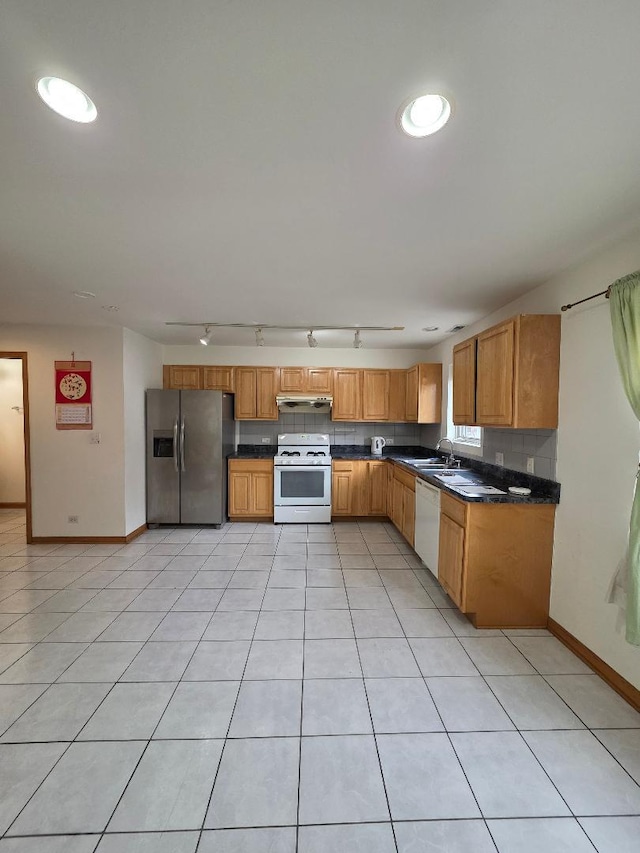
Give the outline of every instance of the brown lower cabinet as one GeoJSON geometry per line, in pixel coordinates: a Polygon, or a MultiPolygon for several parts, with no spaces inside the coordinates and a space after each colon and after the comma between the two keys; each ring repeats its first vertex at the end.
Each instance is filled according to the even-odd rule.
{"type": "Polygon", "coordinates": [[[332,465],[332,516],[385,516],[387,512],[388,466],[385,461],[348,460],[335,460],[332,465]]]}
{"type": "Polygon", "coordinates": [[[555,511],[555,506],[547,504],[507,504],[462,502],[442,492],[441,504],[438,577],[440,582],[454,602],[471,620],[476,627],[547,627],[555,511]]]}
{"type": "Polygon", "coordinates": [[[409,544],[413,547],[415,539],[415,476],[396,465],[391,464],[390,480],[389,508],[388,513],[392,522],[402,534],[409,544]]]}
{"type": "Polygon", "coordinates": [[[272,518],[274,513],[274,486],[273,461],[269,459],[231,459],[228,464],[228,514],[230,519],[251,517],[262,518],[272,518]]]}

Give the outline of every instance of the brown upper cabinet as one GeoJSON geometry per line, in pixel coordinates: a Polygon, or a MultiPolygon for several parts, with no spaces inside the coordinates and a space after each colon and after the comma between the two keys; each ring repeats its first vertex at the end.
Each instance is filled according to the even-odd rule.
{"type": "Polygon", "coordinates": [[[425,423],[440,423],[441,419],[442,389],[442,365],[438,363],[422,363],[413,366],[406,373],[405,408],[405,420],[409,422],[425,423]]]}
{"type": "Polygon", "coordinates": [[[163,389],[192,390],[219,390],[230,393],[234,391],[233,382],[233,366],[168,365],[164,365],[163,370],[163,389]]]}
{"type": "Polygon", "coordinates": [[[277,368],[267,367],[237,367],[234,371],[235,403],[235,419],[278,420],[279,414],[275,400],[277,384],[277,368]]]}
{"type": "Polygon", "coordinates": [[[279,371],[279,391],[283,394],[301,394],[306,393],[322,395],[331,395],[333,390],[333,372],[331,368],[285,367],[281,367],[279,371]]]}
{"type": "Polygon", "coordinates": [[[453,421],[457,424],[537,429],[557,429],[558,419],[559,357],[560,353],[560,315],[520,315],[494,326],[453,348],[453,421]]]}
{"type": "Polygon", "coordinates": [[[198,390],[202,389],[202,368],[199,366],[177,365],[163,365],[163,389],[191,390],[198,390]]]}
{"type": "Polygon", "coordinates": [[[218,390],[230,393],[234,392],[233,375],[233,367],[229,366],[214,366],[212,367],[206,366],[202,368],[203,376],[203,382],[202,386],[204,390],[218,390]]]}
{"type": "Polygon", "coordinates": [[[332,420],[362,420],[362,377],[363,371],[359,369],[339,369],[333,369],[333,383],[334,387],[332,413],[331,414],[332,420]]]}
{"type": "Polygon", "coordinates": [[[419,364],[409,369],[322,368],[310,367],[248,367],[164,365],[164,388],[218,390],[235,393],[235,419],[277,420],[279,416],[275,400],[276,394],[333,396],[332,419],[338,421],[439,423],[441,415],[442,364],[419,364]]]}
{"type": "Polygon", "coordinates": [[[369,369],[363,371],[362,400],[362,421],[389,421],[390,400],[389,396],[390,388],[390,371],[369,369]]]}

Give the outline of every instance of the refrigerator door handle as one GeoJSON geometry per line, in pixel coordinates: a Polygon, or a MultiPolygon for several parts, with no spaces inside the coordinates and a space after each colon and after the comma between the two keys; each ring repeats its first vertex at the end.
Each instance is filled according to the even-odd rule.
{"type": "Polygon", "coordinates": [[[185,463],[185,427],[184,416],[181,421],[180,434],[180,449],[181,465],[181,469],[183,472],[186,470],[185,463]]]}
{"type": "Polygon", "coordinates": [[[173,428],[173,458],[175,470],[177,473],[179,469],[178,464],[178,418],[176,417],[173,428]]]}

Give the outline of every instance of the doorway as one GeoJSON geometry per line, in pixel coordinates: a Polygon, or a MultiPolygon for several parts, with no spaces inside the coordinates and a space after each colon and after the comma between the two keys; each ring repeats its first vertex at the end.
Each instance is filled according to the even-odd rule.
{"type": "Polygon", "coordinates": [[[25,514],[26,536],[27,544],[32,541],[31,489],[30,464],[30,442],[28,390],[28,368],[26,352],[10,352],[0,351],[0,429],[2,436],[0,482],[0,511],[9,518],[13,509],[17,518],[21,511],[25,514]]]}

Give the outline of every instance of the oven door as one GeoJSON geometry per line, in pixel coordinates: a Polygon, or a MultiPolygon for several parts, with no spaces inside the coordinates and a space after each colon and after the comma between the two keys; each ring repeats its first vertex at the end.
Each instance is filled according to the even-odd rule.
{"type": "Polygon", "coordinates": [[[327,506],[331,504],[331,466],[276,466],[274,468],[274,502],[276,506],[327,506]]]}

